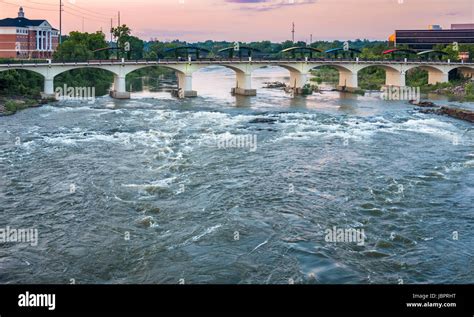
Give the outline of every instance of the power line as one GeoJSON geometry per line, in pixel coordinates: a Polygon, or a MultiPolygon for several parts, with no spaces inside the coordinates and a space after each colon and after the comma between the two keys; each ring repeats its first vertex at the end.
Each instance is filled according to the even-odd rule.
{"type": "MultiPolygon", "coordinates": [[[[88,9],[83,8],[73,4],[69,3],[66,5],[62,3],[62,0],[60,0],[60,36],[62,32],[62,11],[68,14],[82,19],[84,25],[84,20],[92,21],[96,22],[105,23],[109,23],[109,19],[108,17],[102,14],[93,11],[88,9]]],[[[59,11],[56,9],[42,8],[37,6],[23,5],[6,1],[7,0],[0,0],[0,3],[7,5],[16,7],[21,6],[28,9],[40,11],[55,12],[59,11]]],[[[32,0],[26,0],[30,3],[40,6],[52,7],[56,7],[57,4],[46,3],[32,0]]],[[[112,21],[115,19],[111,18],[110,20],[112,21]]],[[[60,40],[61,42],[61,35],[60,40]]]]}
{"type": "MultiPolygon", "coordinates": [[[[96,13],[93,14],[80,11],[74,8],[68,6],[71,5],[85,11],[92,12],[91,10],[85,9],[69,3],[66,6],[63,2],[62,7],[68,8],[70,10],[81,15],[81,17],[86,17],[86,19],[98,21],[103,22],[109,22],[108,17],[102,14],[96,13]]],[[[42,11],[57,12],[57,9],[48,9],[37,7],[27,6],[8,2],[4,0],[0,0],[0,2],[8,5],[15,6],[21,6],[29,9],[42,11]]],[[[42,6],[55,7],[57,6],[57,4],[53,4],[28,0],[28,2],[42,6]]],[[[71,12],[67,12],[73,15],[71,12]]]]}
{"type": "MultiPolygon", "coordinates": [[[[75,12],[79,13],[83,15],[88,15],[94,18],[98,18],[99,19],[103,18],[108,19],[108,16],[104,15],[104,14],[97,11],[90,10],[77,5],[72,3],[64,3],[63,6],[65,7],[69,7],[69,9],[75,12]]],[[[28,2],[44,6],[56,7],[58,5],[49,3],[35,1],[31,0],[27,0],[28,2]]]]}
{"type": "Polygon", "coordinates": [[[100,22],[105,23],[109,21],[106,20],[101,20],[93,18],[82,16],[84,15],[79,15],[66,10],[63,11],[68,14],[76,17],[83,18],[90,21],[100,22]]]}
{"type": "Polygon", "coordinates": [[[98,13],[98,11],[94,11],[87,9],[81,7],[71,3],[68,3],[68,5],[73,6],[73,7],[78,9],[81,10],[88,12],[90,12],[89,14],[100,16],[100,17],[104,17],[105,15],[102,13],[98,13]]]}
{"type": "Polygon", "coordinates": [[[86,14],[83,14],[85,13],[73,9],[67,6],[64,7],[67,8],[63,11],[71,13],[71,11],[75,13],[75,14],[79,14],[81,17],[85,17],[91,20],[95,20],[103,22],[107,22],[108,24],[108,18],[101,18],[86,14]]]}
{"type": "Polygon", "coordinates": [[[52,4],[48,3],[40,2],[29,0],[26,1],[34,4],[36,4],[46,6],[56,7],[57,6],[56,4],[52,4]]]}
{"type": "MultiPolygon", "coordinates": [[[[32,10],[45,11],[56,12],[57,10],[50,9],[46,9],[38,8],[27,6],[23,6],[21,7],[27,8],[32,10]]],[[[12,6],[18,7],[21,5],[19,4],[11,3],[4,0],[0,0],[0,4],[1,3],[12,6]]]]}

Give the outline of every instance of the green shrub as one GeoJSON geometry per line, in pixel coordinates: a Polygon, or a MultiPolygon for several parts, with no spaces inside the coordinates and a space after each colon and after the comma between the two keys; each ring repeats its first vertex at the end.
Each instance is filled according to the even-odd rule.
{"type": "Polygon", "coordinates": [[[465,85],[465,90],[466,96],[473,96],[474,98],[474,84],[471,82],[465,85]]]}
{"type": "Polygon", "coordinates": [[[13,101],[10,100],[5,103],[5,108],[7,112],[13,112],[13,113],[17,111],[17,104],[13,101]]]}

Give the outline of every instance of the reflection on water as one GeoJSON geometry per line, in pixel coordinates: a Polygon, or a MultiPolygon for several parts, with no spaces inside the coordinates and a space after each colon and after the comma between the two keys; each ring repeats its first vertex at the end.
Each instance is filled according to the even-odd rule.
{"type": "Polygon", "coordinates": [[[265,81],[284,81],[288,73],[280,68],[266,68],[255,73],[252,85],[258,89],[258,97],[231,96],[230,90],[236,82],[233,72],[224,68],[210,67],[194,74],[193,87],[200,95],[195,99],[176,100],[160,87],[166,80],[141,82],[146,91],[132,94],[133,100],[97,99],[95,104],[64,102],[19,112],[15,116],[0,118],[0,227],[38,228],[40,243],[35,247],[12,243],[0,245],[0,283],[67,283],[72,277],[79,283],[176,283],[183,278],[188,283],[287,283],[291,279],[298,283],[399,283],[473,283],[474,217],[472,211],[474,192],[474,163],[472,124],[445,117],[419,113],[405,102],[383,102],[376,93],[363,96],[326,92],[309,96],[292,98],[282,90],[260,88],[265,81]],[[364,246],[348,242],[331,243],[325,239],[326,231],[335,228],[364,229],[366,237],[364,246]],[[253,152],[245,148],[218,148],[217,139],[227,135],[252,135],[257,137],[257,150],[253,152]],[[454,230],[463,238],[453,240],[454,230]]]}

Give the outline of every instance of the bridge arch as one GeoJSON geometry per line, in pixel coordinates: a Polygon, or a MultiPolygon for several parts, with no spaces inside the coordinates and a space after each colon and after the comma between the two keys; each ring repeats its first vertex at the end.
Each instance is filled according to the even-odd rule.
{"type": "MultiPolygon", "coordinates": [[[[169,71],[175,75],[177,79],[178,83],[177,87],[172,88],[177,91],[181,88],[183,89],[187,89],[187,91],[192,91],[192,73],[201,68],[194,68],[175,67],[171,65],[162,65],[150,64],[148,65],[143,65],[134,67],[130,67],[126,69],[125,76],[126,80],[130,82],[131,78],[127,76],[145,69],[165,70],[169,71]]],[[[160,76],[165,73],[161,72],[154,75],[160,76]]]]}
{"type": "Polygon", "coordinates": [[[78,65],[76,66],[63,66],[65,67],[60,66],[60,69],[56,70],[52,73],[53,78],[66,72],[83,69],[98,69],[105,70],[117,76],[120,74],[117,72],[115,67],[109,66],[103,65],[105,66],[97,65],[78,65]]]}
{"type": "Polygon", "coordinates": [[[456,71],[458,75],[463,77],[468,78],[474,79],[474,67],[472,66],[465,66],[461,65],[459,66],[455,66],[450,69],[449,73],[451,74],[455,71],[456,71]]]}
{"type": "Polygon", "coordinates": [[[428,84],[433,85],[434,85],[438,83],[445,83],[449,81],[449,69],[448,68],[436,65],[427,65],[422,64],[418,65],[411,65],[406,68],[406,71],[409,76],[413,74],[414,70],[418,70],[416,69],[422,70],[427,72],[428,76],[428,84]]]}
{"type": "Polygon", "coordinates": [[[63,87],[63,85],[70,86],[73,79],[76,74],[84,74],[83,78],[84,80],[84,85],[94,87],[94,91],[98,96],[102,96],[108,94],[111,88],[111,86],[117,76],[117,71],[109,67],[102,67],[98,65],[84,66],[86,65],[79,65],[77,66],[65,67],[61,66],[48,77],[53,83],[54,88],[55,88],[53,93],[57,92],[58,87],[63,87]]]}
{"type": "Polygon", "coordinates": [[[399,66],[398,68],[391,65],[379,64],[365,64],[360,66],[358,73],[358,80],[360,84],[362,78],[366,79],[368,78],[363,76],[371,76],[370,81],[365,80],[360,85],[362,89],[379,90],[381,86],[387,85],[388,86],[398,86],[400,87],[405,86],[406,82],[405,77],[405,72],[399,66]],[[380,80],[380,76],[379,72],[381,69],[384,73],[384,79],[380,80]]]}
{"type": "Polygon", "coordinates": [[[358,69],[346,67],[346,65],[336,64],[320,64],[318,65],[311,65],[308,70],[308,71],[321,68],[322,67],[328,67],[337,70],[338,74],[338,79],[337,86],[343,89],[348,88],[358,88],[358,76],[357,78],[358,69]]]}
{"type": "Polygon", "coordinates": [[[127,75],[135,71],[147,68],[159,66],[174,71],[176,76],[178,80],[178,85],[177,89],[174,93],[181,97],[197,97],[197,92],[192,89],[192,74],[199,69],[204,68],[211,65],[206,65],[190,63],[168,64],[165,63],[157,65],[155,64],[137,65],[128,65],[124,67],[122,77],[118,79],[123,82],[123,84],[119,83],[116,85],[122,87],[125,92],[125,79],[127,75]]]}
{"type": "Polygon", "coordinates": [[[363,64],[365,65],[361,65],[360,69],[359,67],[359,71],[360,71],[367,68],[371,67],[380,68],[386,71],[389,71],[400,72],[400,69],[399,69],[395,67],[390,65],[378,64],[363,64]]]}
{"type": "Polygon", "coordinates": [[[418,68],[429,71],[435,72],[439,72],[441,73],[446,72],[446,68],[441,66],[435,65],[430,65],[419,64],[415,65],[408,65],[405,69],[406,71],[418,68]]]}

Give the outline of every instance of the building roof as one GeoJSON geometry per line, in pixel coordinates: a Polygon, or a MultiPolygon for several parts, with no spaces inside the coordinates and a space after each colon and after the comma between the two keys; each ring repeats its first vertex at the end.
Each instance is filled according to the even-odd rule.
{"type": "Polygon", "coordinates": [[[48,22],[45,20],[31,20],[26,18],[18,17],[16,18],[11,18],[1,19],[0,22],[0,27],[21,27],[38,26],[45,22],[48,22]]]}
{"type": "Polygon", "coordinates": [[[36,27],[41,25],[45,23],[53,29],[52,30],[58,31],[52,27],[46,19],[35,20],[32,20],[25,18],[25,13],[22,6],[19,9],[18,16],[15,18],[10,18],[0,19],[0,27],[36,27]]]}

